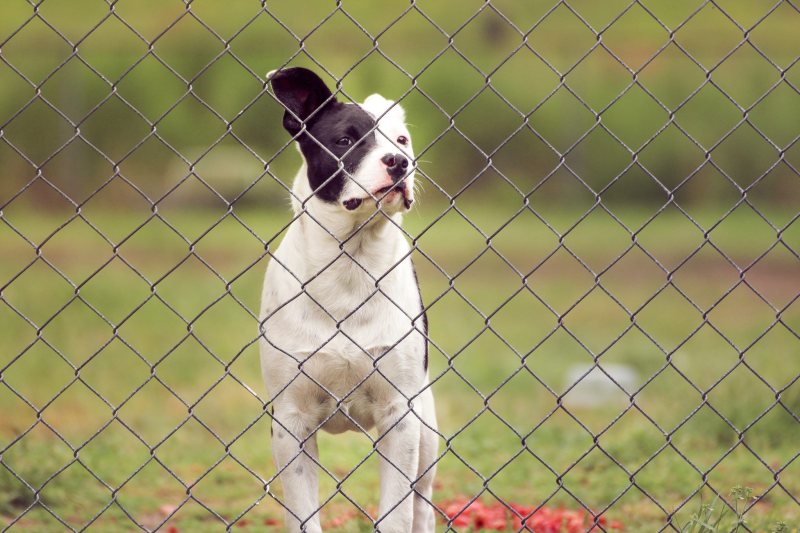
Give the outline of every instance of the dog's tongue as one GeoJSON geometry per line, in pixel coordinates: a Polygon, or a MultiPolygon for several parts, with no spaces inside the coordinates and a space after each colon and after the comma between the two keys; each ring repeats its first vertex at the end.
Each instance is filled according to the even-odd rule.
{"type": "Polygon", "coordinates": [[[351,211],[356,209],[362,204],[363,200],[358,198],[355,198],[344,201],[343,204],[346,209],[351,211]]]}

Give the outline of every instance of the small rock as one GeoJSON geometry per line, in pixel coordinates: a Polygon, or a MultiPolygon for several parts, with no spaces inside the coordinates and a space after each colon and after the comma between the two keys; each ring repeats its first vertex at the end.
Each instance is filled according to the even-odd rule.
{"type": "Polygon", "coordinates": [[[572,365],[567,371],[565,381],[565,389],[577,383],[564,398],[565,404],[576,407],[599,407],[611,404],[627,403],[629,399],[629,394],[638,388],[640,380],[638,375],[632,367],[626,365],[611,363],[600,363],[599,367],[593,364],[572,365]]]}

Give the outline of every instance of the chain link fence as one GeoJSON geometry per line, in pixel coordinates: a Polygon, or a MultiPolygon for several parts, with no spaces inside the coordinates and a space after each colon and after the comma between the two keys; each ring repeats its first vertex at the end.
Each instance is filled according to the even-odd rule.
{"type": "MultiPolygon", "coordinates": [[[[433,500],[439,530],[488,528],[524,531],[673,531],[721,516],[719,531],[794,531],[800,523],[800,130],[799,7],[791,1],[762,2],[478,2],[314,3],[302,8],[279,2],[168,2],[30,0],[4,3],[0,35],[0,520],[4,530],[208,530],[281,527],[285,500],[269,455],[272,398],[265,395],[258,370],[258,299],[265,266],[291,221],[286,201],[299,160],[279,122],[283,112],[266,81],[266,71],[304,65],[324,76],[341,100],[358,101],[377,91],[405,107],[416,148],[420,205],[405,218],[429,324],[430,380],[437,404],[439,448],[433,500]],[[475,509],[500,509],[493,525],[475,509]]],[[[322,527],[343,532],[377,529],[377,439],[366,432],[319,438],[322,527]]]]}

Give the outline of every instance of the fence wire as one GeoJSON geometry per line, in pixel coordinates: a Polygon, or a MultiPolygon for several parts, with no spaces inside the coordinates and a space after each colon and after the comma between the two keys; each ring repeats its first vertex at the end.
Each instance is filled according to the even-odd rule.
{"type": "MultiPolygon", "coordinates": [[[[4,158],[9,168],[20,169],[20,160],[31,177],[0,200],[0,220],[8,236],[23,244],[24,254],[17,248],[8,248],[8,267],[0,270],[0,304],[11,317],[2,331],[11,339],[15,331],[25,330],[24,342],[4,344],[0,365],[0,387],[6,395],[3,405],[30,414],[31,421],[22,424],[9,411],[4,415],[15,422],[0,425],[0,469],[19,493],[0,506],[4,529],[41,527],[42,513],[54,521],[49,527],[77,531],[102,525],[109,509],[119,513],[116,526],[126,529],[154,530],[169,527],[185,507],[201,507],[221,529],[247,525],[248,518],[257,514],[259,504],[286,508],[278,483],[279,471],[268,474],[235,447],[255,430],[262,438],[262,447],[257,451],[264,465],[270,456],[263,422],[272,420],[272,399],[260,393],[261,383],[249,383],[236,368],[243,358],[252,356],[259,339],[255,330],[259,320],[255,295],[243,295],[235,290],[237,282],[251,274],[261,276],[266,259],[277,260],[271,255],[287,226],[302,215],[311,216],[304,210],[293,219],[287,215],[273,234],[266,235],[238,210],[243,198],[267,181],[277,186],[283,196],[292,195],[289,183],[273,169],[293,143],[275,123],[263,125],[272,137],[286,141],[264,157],[262,148],[239,134],[236,127],[262,101],[275,108],[280,105],[272,94],[265,74],[235,50],[238,37],[266,18],[290,35],[291,48],[275,68],[293,66],[299,61],[334,80],[337,97],[357,101],[349,92],[347,76],[369,61],[380,60],[386,67],[400,72],[408,83],[389,96],[402,104],[409,98],[418,97],[442,117],[447,125],[427,140],[414,139],[418,146],[417,179],[424,182],[425,195],[439,195],[444,199],[442,211],[427,218],[418,231],[401,228],[412,244],[415,259],[444,280],[444,290],[423,302],[427,312],[435,312],[439,303],[455,296],[479,317],[480,326],[458,332],[461,342],[454,348],[432,334],[427,337],[433,353],[441,356],[431,361],[430,388],[454,379],[479,398],[479,409],[449,424],[446,413],[440,412],[439,449],[436,462],[451,460],[453,465],[439,474],[450,498],[459,493],[446,478],[458,470],[466,472],[478,490],[466,489],[460,494],[464,508],[480,498],[496,500],[521,522],[515,531],[540,531],[526,521],[547,507],[569,501],[589,517],[580,530],[613,531],[604,517],[620,509],[620,519],[627,519],[637,511],[625,503],[632,494],[645,501],[658,518],[658,526],[644,526],[678,532],[699,495],[711,493],[721,497],[723,506],[743,517],[778,493],[782,502],[777,518],[785,518],[790,527],[800,514],[800,494],[796,480],[800,447],[789,445],[792,452],[779,458],[750,443],[748,437],[762,420],[780,411],[787,436],[796,435],[800,422],[799,402],[785,398],[796,393],[800,376],[795,370],[800,351],[800,333],[797,329],[796,310],[800,296],[800,255],[794,233],[800,212],[796,203],[789,206],[789,215],[775,222],[771,210],[752,198],[779,168],[789,178],[780,193],[795,199],[800,174],[793,156],[800,135],[796,123],[789,137],[778,140],[752,116],[775,91],[788,91],[790,108],[783,111],[793,116],[800,105],[800,91],[792,76],[800,57],[794,49],[789,63],[775,60],[751,36],[777,12],[800,15],[800,7],[787,0],[764,6],[759,17],[744,24],[725,2],[702,1],[666,23],[655,3],[641,0],[618,4],[601,24],[585,15],[581,1],[561,1],[550,4],[531,22],[516,21],[504,8],[489,0],[469,9],[457,25],[446,25],[429,14],[430,9],[424,2],[408,1],[390,22],[377,30],[365,23],[347,2],[332,2],[324,17],[302,32],[284,22],[278,9],[266,0],[255,6],[249,19],[236,22],[233,31],[223,32],[215,28],[218,22],[203,15],[198,1],[177,2],[161,15],[157,32],[143,32],[124,15],[125,2],[114,0],[96,3],[102,7],[102,16],[85,32],[64,31],[62,19],[45,11],[52,0],[28,1],[25,17],[0,40],[0,62],[14,79],[26,88],[27,100],[14,106],[0,124],[0,143],[6,150],[4,158]],[[559,80],[552,89],[525,108],[495,85],[494,77],[520,54],[532,54],[559,80]],[[97,464],[86,459],[93,444],[107,429],[120,426],[147,449],[146,458],[131,471],[117,473],[113,480],[97,473],[97,464]],[[232,115],[203,97],[195,87],[219,61],[233,61],[240,74],[260,87],[245,106],[232,115]],[[118,89],[140,64],[154,60],[181,89],[171,105],[154,116],[118,89]],[[663,55],[676,52],[702,73],[702,81],[678,102],[666,102],[643,81],[641,73],[663,55]],[[112,169],[94,189],[80,199],[51,176],[52,162],[80,143],[112,169]],[[772,70],[772,80],[756,99],[745,105],[714,77],[730,58],[744,50],[761,58],[772,70]],[[420,81],[442,57],[453,54],[482,79],[480,88],[455,107],[445,104],[420,81]],[[224,204],[224,213],[198,231],[196,227],[190,230],[164,215],[161,207],[170,196],[188,182],[198,183],[218,202],[224,204]],[[199,424],[224,452],[189,478],[162,458],[162,452],[184,427],[199,424]],[[231,145],[258,161],[261,167],[233,197],[217,190],[217,184],[205,178],[200,162],[219,147],[231,145]],[[180,70],[161,51],[159,45],[187,21],[197,24],[217,43],[217,53],[190,76],[180,70]],[[125,164],[151,141],[156,141],[188,169],[162,193],[154,193],[124,170],[125,164]],[[77,273],[60,265],[59,259],[48,254],[47,244],[76,225],[88,228],[112,254],[86,272],[77,273]],[[131,195],[148,205],[148,215],[119,236],[85,213],[95,198],[123,182],[131,195]],[[113,316],[85,294],[88,286],[121,263],[147,288],[142,299],[128,311],[113,316]],[[110,25],[136,37],[143,51],[129,66],[111,76],[83,54],[85,44],[95,33],[110,25]],[[488,93],[494,96],[515,116],[516,128],[502,132],[503,140],[492,149],[472,139],[473,133],[458,126],[463,113],[488,93]],[[170,114],[188,100],[199,105],[202,112],[212,115],[222,126],[221,132],[191,155],[171,137],[162,134],[170,114]],[[84,130],[107,102],[119,102],[135,121],[143,124],[147,132],[124,151],[108,152],[96,136],[88,136],[84,130]],[[598,49],[608,54],[624,73],[625,84],[614,89],[614,95],[601,105],[589,101],[571,85],[571,77],[598,49]],[[389,31],[409,17],[424,20],[428,29],[440,35],[444,45],[439,49],[415,51],[425,57],[421,68],[410,68],[381,47],[389,31]],[[335,18],[348,20],[352,28],[371,43],[361,56],[348,58],[345,69],[317,59],[307,44],[335,18]],[[230,384],[258,404],[257,415],[232,432],[222,432],[206,422],[199,406],[223,384],[230,384]],[[605,123],[610,111],[630,104],[624,99],[634,91],[640,92],[667,117],[640,143],[627,142],[605,123]],[[521,132],[545,146],[556,163],[535,182],[525,185],[496,163],[501,153],[521,132]],[[230,271],[198,252],[204,238],[231,221],[251,235],[260,252],[249,256],[246,266],[230,271]],[[738,38],[715,60],[700,59],[678,37],[681,31],[709,9],[714,9],[738,38]],[[476,376],[458,362],[485,333],[493,336],[515,356],[517,365],[491,386],[473,384],[476,376]],[[664,37],[658,47],[645,53],[646,58],[634,64],[616,48],[606,44],[606,38],[632,10],[643,11],[664,37]],[[171,430],[157,436],[142,435],[141,427],[125,409],[150,392],[156,383],[184,408],[184,416],[171,430]],[[493,231],[487,231],[471,210],[459,203],[476,187],[488,172],[513,190],[514,207],[493,231]],[[102,357],[105,349],[121,343],[146,367],[146,376],[132,390],[117,394],[113,391],[115,376],[108,373],[103,388],[85,376],[93,361],[102,357]],[[495,435],[468,433],[483,415],[493,415],[503,430],[511,433],[519,445],[488,471],[472,465],[473,456],[457,444],[461,435],[469,434],[469,439],[492,441],[495,435]],[[217,354],[214,344],[196,333],[197,326],[216,304],[232,301],[242,315],[241,328],[249,333],[233,356],[217,354]],[[757,134],[766,146],[771,161],[744,184],[714,151],[744,128],[757,134]],[[567,65],[558,64],[534,43],[536,35],[557,16],[566,17],[590,33],[592,42],[567,65]],[[225,496],[212,500],[198,494],[198,483],[232,462],[257,483],[261,494],[233,512],[223,503],[225,496]],[[668,132],[676,131],[700,153],[700,162],[670,182],[649,168],[643,155],[668,132]],[[219,367],[219,373],[199,395],[189,397],[162,373],[165,366],[185,347],[208,355],[219,367]],[[155,357],[137,347],[141,340],[125,334],[125,325],[148,313],[153,301],[166,308],[176,317],[180,335],[167,343],[171,345],[155,357]],[[171,276],[180,275],[187,262],[197,262],[225,288],[211,300],[201,302],[193,314],[161,289],[171,276]],[[482,242],[479,252],[454,268],[442,260],[441,250],[426,249],[423,238],[455,215],[482,242]],[[78,394],[99,400],[109,413],[89,435],[76,440],[67,429],[49,416],[54,404],[75,393],[75,386],[80,386],[78,394]],[[675,361],[700,332],[713,331],[734,356],[733,363],[718,375],[699,377],[675,361]],[[103,97],[78,115],[47,92],[47,84],[76,61],[84,67],[82,76],[98,81],[102,87],[103,97]],[[748,498],[742,510],[728,496],[728,488],[712,481],[728,457],[739,454],[746,449],[758,469],[767,473],[767,480],[756,487],[756,498],[748,498]],[[758,253],[743,263],[739,255],[713,239],[713,231],[746,207],[769,236],[758,253]],[[156,464],[169,482],[178,482],[180,500],[147,514],[120,495],[135,478],[156,464]],[[532,457],[553,487],[523,512],[498,485],[503,472],[517,468],[517,459],[532,457]],[[601,131],[626,154],[627,161],[598,186],[571,157],[587,139],[601,131]],[[85,482],[102,485],[104,498],[82,516],[63,515],[57,499],[46,496],[48,488],[58,484],[61,475],[76,468],[88,475],[85,482]],[[487,67],[459,40],[481,17],[489,14],[514,37],[516,44],[503,53],[503,60],[487,67]],[[758,301],[749,305],[766,306],[769,320],[759,324],[759,333],[744,343],[712,319],[716,310],[727,305],[743,288],[758,301]],[[497,241],[524,215],[543,227],[555,245],[530,264],[522,268],[497,241]],[[719,456],[702,464],[678,437],[683,430],[710,410],[734,436],[719,456]],[[472,301],[476,298],[461,286],[461,280],[489,254],[517,281],[514,289],[488,306],[472,301]],[[708,87],[716,88],[735,109],[738,116],[716,139],[700,139],[677,118],[689,113],[703,121],[714,121],[716,117],[703,117],[703,111],[692,107],[708,87]],[[580,368],[564,388],[556,385],[532,362],[546,344],[559,335],[578,348],[590,363],[580,368]],[[520,425],[494,402],[519,377],[527,377],[551,399],[546,408],[528,428],[520,425]],[[624,184],[631,171],[639,172],[662,197],[660,204],[634,225],[605,199],[624,184]],[[564,143],[541,131],[536,114],[566,92],[574,105],[591,116],[590,123],[581,133],[564,143]],[[61,345],[59,320],[74,304],[80,304],[108,332],[90,353],[77,355],[61,345]],[[699,180],[712,168],[728,189],[735,191],[736,200],[711,219],[700,217],[679,199],[682,191],[699,180]],[[547,209],[538,207],[535,195],[556,181],[568,178],[578,186],[579,193],[592,198],[584,210],[564,228],[553,221],[547,209]],[[644,453],[642,460],[633,465],[603,443],[622,420],[635,415],[658,434],[658,445],[644,453]],[[557,257],[565,258],[591,280],[583,288],[575,281],[575,295],[566,307],[555,303],[531,281],[557,257]],[[661,355],[657,367],[633,385],[604,360],[634,334],[661,355]],[[164,246],[172,266],[156,275],[124,251],[125,244],[156,222],[178,240],[164,246]],[[677,282],[684,268],[710,251],[735,275],[725,287],[700,298],[677,282]],[[624,480],[619,490],[599,505],[583,494],[581,483],[571,481],[570,474],[585,468],[585,460],[599,453],[624,480]],[[642,398],[649,387],[668,374],[681,384],[671,388],[674,394],[695,394],[699,402],[670,425],[653,415],[642,398]],[[480,161],[472,174],[454,187],[442,185],[438,175],[447,171],[429,157],[453,133],[472,152],[477,153],[480,161]],[[29,67],[12,52],[15,40],[35,26],[37,34],[61,41],[65,51],[43,76],[30,74],[29,67]],[[658,252],[659,242],[645,242],[646,231],[670,213],[702,237],[699,243],[687,244],[681,259],[672,265],[658,252]],[[624,405],[600,424],[586,421],[586,408],[567,401],[582,386],[597,378],[606,381],[625,398],[624,405]],[[680,489],[678,500],[663,501],[664,495],[641,480],[649,467],[667,455],[689,466],[700,482],[680,489]],[[567,461],[542,453],[532,442],[554,419],[565,416],[571,423],[572,431],[590,440],[589,446],[567,461]],[[608,274],[634,256],[641,257],[660,279],[641,302],[633,304],[608,280],[608,274]],[[28,312],[29,307],[13,297],[15,288],[29,276],[41,276],[55,275],[68,285],[69,297],[54,301],[44,314],[28,312]],[[27,383],[13,380],[14,374],[44,346],[72,376],[56,386],[54,393],[44,400],[35,399],[39,380],[46,382],[46,376],[31,377],[27,383]],[[622,313],[626,324],[618,330],[606,332],[607,340],[600,346],[584,334],[580,320],[572,320],[569,314],[600,294],[610,313],[622,313]],[[607,251],[608,259],[600,267],[570,240],[580,230],[592,232],[598,213],[609,219],[615,231],[624,231],[626,244],[607,251]],[[751,395],[759,410],[742,425],[712,398],[726,380],[744,371],[757,382],[750,389],[740,391],[743,396],[751,395]],[[70,214],[49,230],[32,232],[31,218],[18,217],[15,207],[44,186],[47,202],[68,203],[70,214]],[[44,427],[49,431],[50,446],[67,447],[67,460],[31,478],[29,470],[19,467],[18,458],[44,427]],[[495,319],[522,296],[531,299],[529,309],[514,307],[517,312],[526,313],[515,320],[534,323],[542,313],[542,323],[551,324],[526,345],[508,340],[495,319]],[[790,373],[779,383],[750,359],[757,343],[779,329],[784,336],[780,344],[790,373]],[[48,145],[53,134],[54,148],[37,156],[14,136],[19,124],[36,129],[37,124],[29,112],[43,108],[56,115],[63,135],[38,130],[35,135],[48,145]],[[680,313],[696,313],[702,319],[684,330],[673,346],[644,325],[642,317],[654,304],[662,322],[681,321],[680,313]],[[785,259],[788,283],[779,286],[784,293],[780,300],[753,280],[753,273],[779,251],[785,259]],[[682,311],[664,307],[659,312],[658,303],[667,294],[683,303],[682,311]],[[11,255],[19,252],[24,259],[11,261],[11,255]]],[[[350,493],[347,482],[363,464],[382,455],[378,447],[381,437],[362,431],[371,449],[344,473],[314,458],[322,476],[336,485],[329,495],[320,499],[320,509],[343,497],[366,524],[379,530],[383,518],[350,493]]],[[[432,502],[439,527],[449,530],[466,530],[442,505],[436,488],[432,502]]],[[[668,404],[676,400],[667,390],[658,401],[668,404]]],[[[764,526],[742,523],[741,530],[756,531],[764,526]]],[[[301,375],[327,390],[303,369],[298,359],[301,375]]],[[[737,309],[743,317],[755,312],[752,306],[737,309]]],[[[592,237],[602,248],[605,236],[597,232],[592,237]]],[[[216,410],[239,409],[224,401],[216,410]]],[[[357,387],[336,401],[338,406],[344,403],[357,387]]],[[[413,124],[424,121],[426,117],[408,117],[413,124]]],[[[35,218],[44,214],[34,201],[35,218]]],[[[413,480],[409,480],[409,494],[414,494],[413,480]]],[[[713,358],[716,354],[706,353],[695,356],[713,358]]],[[[437,389],[437,401],[443,402],[442,393],[437,389]]],[[[297,517],[303,524],[311,517],[297,517]]],[[[117,286],[114,290],[125,291],[126,286],[117,286]]],[[[537,484],[536,478],[522,483],[537,484]]],[[[314,299],[304,288],[302,294],[314,299]]],[[[375,294],[383,294],[376,284],[375,294]]]]}

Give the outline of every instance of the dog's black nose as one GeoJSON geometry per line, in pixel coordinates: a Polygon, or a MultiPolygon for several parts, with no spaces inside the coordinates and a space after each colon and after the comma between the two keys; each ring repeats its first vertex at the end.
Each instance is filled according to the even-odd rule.
{"type": "Polygon", "coordinates": [[[381,160],[387,167],[387,171],[395,183],[404,176],[409,165],[409,161],[403,154],[386,154],[381,160]]]}

